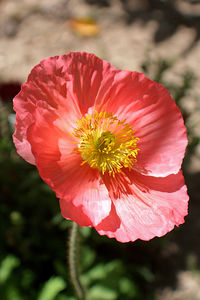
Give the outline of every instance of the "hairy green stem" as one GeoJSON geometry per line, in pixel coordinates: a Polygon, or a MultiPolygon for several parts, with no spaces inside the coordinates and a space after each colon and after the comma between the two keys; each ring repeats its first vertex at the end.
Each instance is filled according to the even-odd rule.
{"type": "Polygon", "coordinates": [[[78,233],[79,233],[78,230],[79,229],[77,223],[73,222],[72,225],[69,238],[69,257],[68,255],[69,261],[69,269],[70,277],[76,293],[78,300],[85,300],[85,292],[83,287],[80,281],[80,276],[78,267],[78,255],[77,251],[78,233]]]}

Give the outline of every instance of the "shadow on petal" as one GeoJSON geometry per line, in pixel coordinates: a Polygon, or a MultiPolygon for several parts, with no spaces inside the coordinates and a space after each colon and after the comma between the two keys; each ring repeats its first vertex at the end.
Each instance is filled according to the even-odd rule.
{"type": "Polygon", "coordinates": [[[66,219],[75,221],[79,226],[92,226],[92,224],[90,220],[86,214],[84,214],[82,205],[78,206],[73,205],[71,201],[67,201],[60,199],[60,204],[61,212],[62,216],[66,219]]]}
{"type": "Polygon", "coordinates": [[[104,219],[95,227],[98,232],[103,235],[104,234],[108,235],[109,237],[109,231],[112,232],[114,232],[120,227],[121,221],[116,212],[114,204],[112,202],[111,209],[111,210],[108,216],[104,219]]]}
{"type": "Polygon", "coordinates": [[[165,177],[160,177],[146,176],[134,171],[129,172],[129,171],[124,170],[124,172],[129,179],[131,183],[131,185],[133,184],[137,186],[143,193],[149,192],[151,190],[163,192],[172,193],[177,191],[181,189],[181,187],[185,184],[181,169],[178,174],[172,174],[165,177]]]}

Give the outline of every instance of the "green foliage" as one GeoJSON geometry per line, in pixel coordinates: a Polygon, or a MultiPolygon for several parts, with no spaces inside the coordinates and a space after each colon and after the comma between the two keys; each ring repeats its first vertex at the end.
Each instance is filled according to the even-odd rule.
{"type": "Polygon", "coordinates": [[[59,293],[61,291],[66,288],[66,284],[63,278],[59,277],[52,277],[46,282],[45,283],[37,299],[38,300],[54,300],[55,298],[59,293]]]}
{"type": "Polygon", "coordinates": [[[15,269],[20,263],[20,262],[18,258],[12,255],[7,255],[2,261],[0,267],[0,282],[1,286],[3,284],[7,281],[11,274],[14,268],[15,269]]]}
{"type": "Polygon", "coordinates": [[[118,296],[116,291],[113,290],[108,288],[103,285],[98,284],[92,287],[91,287],[88,293],[88,300],[116,300],[118,296]]]}
{"type": "Polygon", "coordinates": [[[109,299],[113,300],[118,299],[140,299],[140,291],[139,287],[136,282],[135,282],[129,278],[126,273],[126,269],[120,260],[113,260],[105,264],[101,263],[96,265],[83,275],[82,278],[83,281],[88,288],[88,299],[99,299],[97,300],[109,299]]]}

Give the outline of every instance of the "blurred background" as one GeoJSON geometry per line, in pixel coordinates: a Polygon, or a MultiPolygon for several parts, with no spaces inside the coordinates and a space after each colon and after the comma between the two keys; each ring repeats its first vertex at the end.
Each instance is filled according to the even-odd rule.
{"type": "Polygon", "coordinates": [[[68,268],[66,264],[66,245],[70,223],[61,217],[58,200],[49,188],[40,178],[36,169],[21,159],[16,153],[11,137],[14,127],[14,113],[12,109],[12,99],[19,92],[21,83],[25,81],[30,70],[43,58],[75,51],[87,51],[107,60],[117,68],[139,71],[168,88],[182,112],[188,132],[189,143],[183,165],[183,169],[190,197],[189,213],[183,225],[161,238],[155,238],[149,242],[139,241],[123,244],[109,238],[99,236],[94,229],[81,228],[81,265],[82,279],[88,288],[88,300],[154,300],[200,300],[200,129],[200,91],[199,86],[200,64],[200,1],[195,0],[21,0],[0,0],[0,215],[0,300],[76,300],[68,275],[68,268]]]}

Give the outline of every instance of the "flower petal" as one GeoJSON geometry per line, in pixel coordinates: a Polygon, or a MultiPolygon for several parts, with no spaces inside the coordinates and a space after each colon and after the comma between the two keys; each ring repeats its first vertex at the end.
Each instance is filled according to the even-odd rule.
{"type": "Polygon", "coordinates": [[[17,153],[25,160],[31,164],[35,164],[35,158],[31,150],[31,145],[27,139],[27,129],[29,126],[29,124],[32,124],[32,118],[30,114],[28,114],[22,118],[18,115],[16,117],[15,128],[15,132],[13,135],[13,141],[17,150],[17,153]]]}
{"type": "Polygon", "coordinates": [[[71,86],[70,77],[64,69],[66,56],[59,56],[61,57],[56,57],[44,59],[41,63],[34,67],[30,74],[26,83],[22,85],[21,91],[14,99],[14,109],[16,112],[16,129],[13,138],[18,153],[26,160],[31,163],[35,164],[35,159],[31,150],[31,145],[27,138],[27,131],[31,125],[35,123],[35,116],[39,117],[37,110],[42,108],[42,107],[51,111],[59,117],[61,123],[63,119],[69,131],[72,131],[76,121],[82,117],[77,101],[74,97],[73,92],[70,87],[71,86]]]}
{"type": "MultiPolygon", "coordinates": [[[[77,215],[81,207],[83,214],[87,216],[92,224],[92,226],[96,226],[105,218],[109,215],[111,208],[111,200],[105,185],[101,184],[97,178],[96,180],[85,183],[77,181],[76,183],[71,181],[71,188],[66,193],[65,198],[61,201],[66,202],[72,202],[74,206],[74,213],[72,216],[72,211],[70,212],[72,220],[77,221],[77,215]],[[78,190],[76,194],[74,192],[74,186],[77,184],[76,190],[78,190]],[[75,206],[78,210],[76,212],[75,206]]],[[[61,206],[61,211],[64,217],[67,215],[63,213],[61,206]]],[[[88,226],[85,224],[81,226],[88,226]]],[[[79,220],[78,224],[81,222],[79,220]]]]}
{"type": "Polygon", "coordinates": [[[32,151],[36,160],[36,165],[43,180],[49,184],[52,190],[56,191],[56,196],[64,201],[73,203],[64,205],[64,214],[66,217],[66,207],[73,207],[73,212],[77,206],[77,211],[74,217],[76,220],[76,216],[80,210],[80,205],[82,211],[91,221],[93,225],[96,225],[109,214],[111,206],[111,200],[105,185],[100,183],[97,169],[92,169],[86,164],[81,166],[82,160],[80,154],[74,151],[75,145],[75,138],[64,131],[65,125],[63,122],[63,130],[61,130],[62,124],[59,123],[59,128],[57,125],[56,115],[50,111],[38,108],[37,111],[38,116],[35,115],[35,123],[29,128],[27,137],[32,146],[32,151]]]}
{"type": "Polygon", "coordinates": [[[109,217],[96,227],[96,230],[101,234],[105,234],[110,237],[114,237],[119,241],[124,242],[133,241],[137,239],[148,240],[156,236],[162,236],[173,229],[175,225],[182,224],[187,213],[188,197],[181,170],[178,174],[174,175],[174,174],[164,178],[159,178],[142,175],[136,172],[132,172],[130,180],[130,186],[132,189],[132,194],[122,193],[120,198],[115,198],[112,196],[115,209],[111,210],[109,217]],[[118,224],[118,228],[112,224],[118,224]]]}
{"type": "Polygon", "coordinates": [[[68,73],[69,79],[69,83],[67,87],[73,93],[74,97],[78,103],[80,110],[83,115],[88,112],[88,109],[93,107],[98,96],[102,85],[104,85],[104,82],[111,84],[113,77],[113,72],[116,72],[115,68],[113,67],[107,62],[98,58],[98,57],[92,54],[83,52],[74,52],[62,57],[65,62],[63,70],[68,73]]]}
{"type": "Polygon", "coordinates": [[[80,206],[76,206],[71,202],[73,201],[66,201],[62,199],[60,199],[60,207],[62,216],[66,219],[75,221],[79,226],[92,226],[92,223],[87,215],[83,212],[83,208],[80,204],[80,206]]]}
{"type": "Polygon", "coordinates": [[[31,150],[31,146],[27,138],[27,130],[35,121],[33,115],[38,106],[47,106],[53,111],[68,124],[68,131],[73,128],[77,120],[81,119],[83,114],[87,113],[89,108],[94,106],[101,85],[104,80],[107,84],[106,87],[110,86],[113,78],[113,72],[114,68],[107,62],[100,59],[92,54],[82,52],[72,53],[65,55],[57,56],[44,59],[36,66],[32,70],[26,83],[22,85],[20,93],[14,99],[14,109],[17,115],[16,130],[13,136],[13,139],[19,154],[30,163],[35,164],[35,159],[31,150]]]}
{"type": "Polygon", "coordinates": [[[118,71],[115,75],[112,85],[109,90],[109,97],[105,98],[102,103],[102,109],[109,112],[113,112],[119,119],[124,120],[132,126],[135,136],[140,138],[138,146],[140,150],[137,159],[138,162],[136,168],[146,174],[159,177],[160,176],[164,177],[170,174],[176,173],[180,170],[182,161],[187,143],[186,129],[184,125],[182,116],[177,106],[174,101],[170,96],[167,90],[161,85],[148,79],[142,74],[136,72],[122,71],[118,71]]]}

